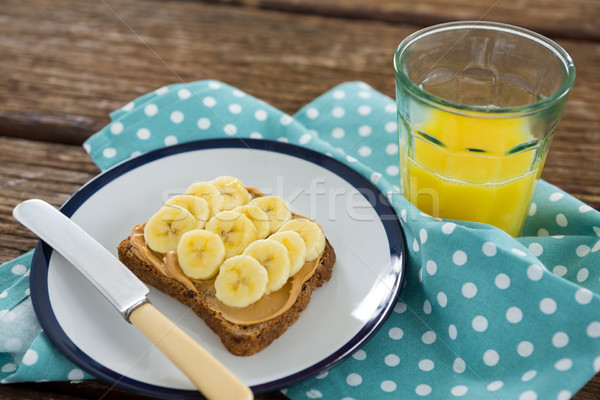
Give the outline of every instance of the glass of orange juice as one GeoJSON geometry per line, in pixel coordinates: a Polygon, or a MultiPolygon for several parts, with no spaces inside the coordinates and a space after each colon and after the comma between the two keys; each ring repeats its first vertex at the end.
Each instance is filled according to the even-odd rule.
{"type": "Polygon", "coordinates": [[[399,136],[401,188],[404,196],[422,211],[436,217],[487,223],[500,228],[512,236],[518,236],[522,229],[555,130],[558,124],[568,95],[575,81],[575,67],[569,55],[553,41],[528,30],[504,24],[488,22],[453,22],[426,28],[407,37],[399,46],[394,55],[399,136]]]}

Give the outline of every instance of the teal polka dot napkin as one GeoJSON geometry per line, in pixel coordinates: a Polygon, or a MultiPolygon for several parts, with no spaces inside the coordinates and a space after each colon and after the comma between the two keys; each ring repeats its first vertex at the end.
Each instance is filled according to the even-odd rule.
{"type": "MultiPolygon", "coordinates": [[[[111,114],[112,122],[83,145],[102,170],[145,151],[192,140],[226,137],[259,138],[289,142],[322,152],[344,162],[371,180],[390,200],[405,226],[408,252],[406,283],[390,317],[370,341],[341,364],[285,391],[292,400],[305,399],[504,399],[568,399],[600,369],[600,213],[544,181],[539,184],[522,237],[515,239],[488,225],[436,219],[421,213],[399,194],[397,127],[394,101],[361,82],[344,83],[319,97],[291,117],[272,106],[223,83],[211,80],[164,87],[137,99],[111,114]]],[[[31,317],[27,282],[30,254],[0,267],[0,311],[3,322],[0,329],[0,377],[5,381],[79,379],[89,377],[58,355],[31,317]],[[51,362],[58,366],[53,370],[43,367],[51,362]],[[12,339],[22,337],[20,344],[12,339]]]]}
{"type": "Polygon", "coordinates": [[[33,250],[13,260],[0,266],[0,383],[19,382],[48,381],[80,380],[91,376],[69,362],[51,343],[40,327],[31,304],[29,288],[29,271],[33,250]]]}

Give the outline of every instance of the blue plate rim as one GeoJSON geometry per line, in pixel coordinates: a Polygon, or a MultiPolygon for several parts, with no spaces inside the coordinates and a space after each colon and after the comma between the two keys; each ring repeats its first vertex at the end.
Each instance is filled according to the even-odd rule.
{"type": "MultiPolygon", "coordinates": [[[[104,171],[86,183],[69,198],[59,210],[70,217],[92,196],[100,189],[113,180],[132,170],[159,159],[191,151],[230,148],[244,148],[276,152],[303,159],[328,170],[345,180],[358,190],[380,194],[376,196],[364,196],[379,216],[386,215],[381,221],[388,239],[391,263],[388,276],[393,279],[394,283],[385,299],[382,300],[373,316],[367,321],[357,334],[329,356],[309,367],[283,378],[251,387],[255,395],[279,390],[308,379],[339,364],[375,334],[390,314],[403,286],[406,267],[406,239],[401,222],[388,200],[372,182],[345,164],[331,157],[305,147],[283,142],[260,139],[250,139],[223,138],[192,141],[150,151],[133,158],[123,161],[104,171]]],[[[49,262],[53,249],[43,241],[39,241],[34,251],[31,266],[30,284],[32,304],[39,322],[49,339],[70,361],[90,374],[110,384],[135,393],[158,398],[181,399],[198,399],[198,391],[168,388],[151,384],[128,378],[95,361],[75,345],[68,337],[61,327],[51,307],[47,282],[49,262]]]]}

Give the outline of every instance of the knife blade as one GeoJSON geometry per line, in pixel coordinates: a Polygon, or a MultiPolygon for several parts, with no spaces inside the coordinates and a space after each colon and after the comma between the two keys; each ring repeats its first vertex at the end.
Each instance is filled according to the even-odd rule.
{"type": "Polygon", "coordinates": [[[124,317],[128,319],[130,312],[137,306],[147,301],[148,287],[143,283],[112,254],[85,231],[48,203],[38,199],[31,199],[23,202],[14,208],[13,215],[19,222],[29,229],[59,253],[86,277],[117,310],[124,317]]]}
{"type": "Polygon", "coordinates": [[[18,204],[13,211],[14,218],[34,233],[59,253],[90,281],[127,321],[134,325],[187,376],[208,399],[253,399],[252,391],[219,361],[159,311],[151,305],[147,297],[149,290],[125,265],[84,230],[51,205],[40,199],[31,199],[18,204]]]}

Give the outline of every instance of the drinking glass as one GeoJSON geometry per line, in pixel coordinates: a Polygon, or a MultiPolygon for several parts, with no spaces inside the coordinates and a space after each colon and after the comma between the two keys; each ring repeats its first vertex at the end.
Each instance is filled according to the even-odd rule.
{"type": "Polygon", "coordinates": [[[435,217],[482,222],[496,226],[517,237],[521,231],[555,131],[557,127],[566,101],[575,79],[575,67],[569,55],[556,43],[540,35],[522,28],[493,22],[453,22],[429,27],[407,37],[398,47],[394,56],[398,120],[401,188],[404,196],[422,211],[435,217]]]}

